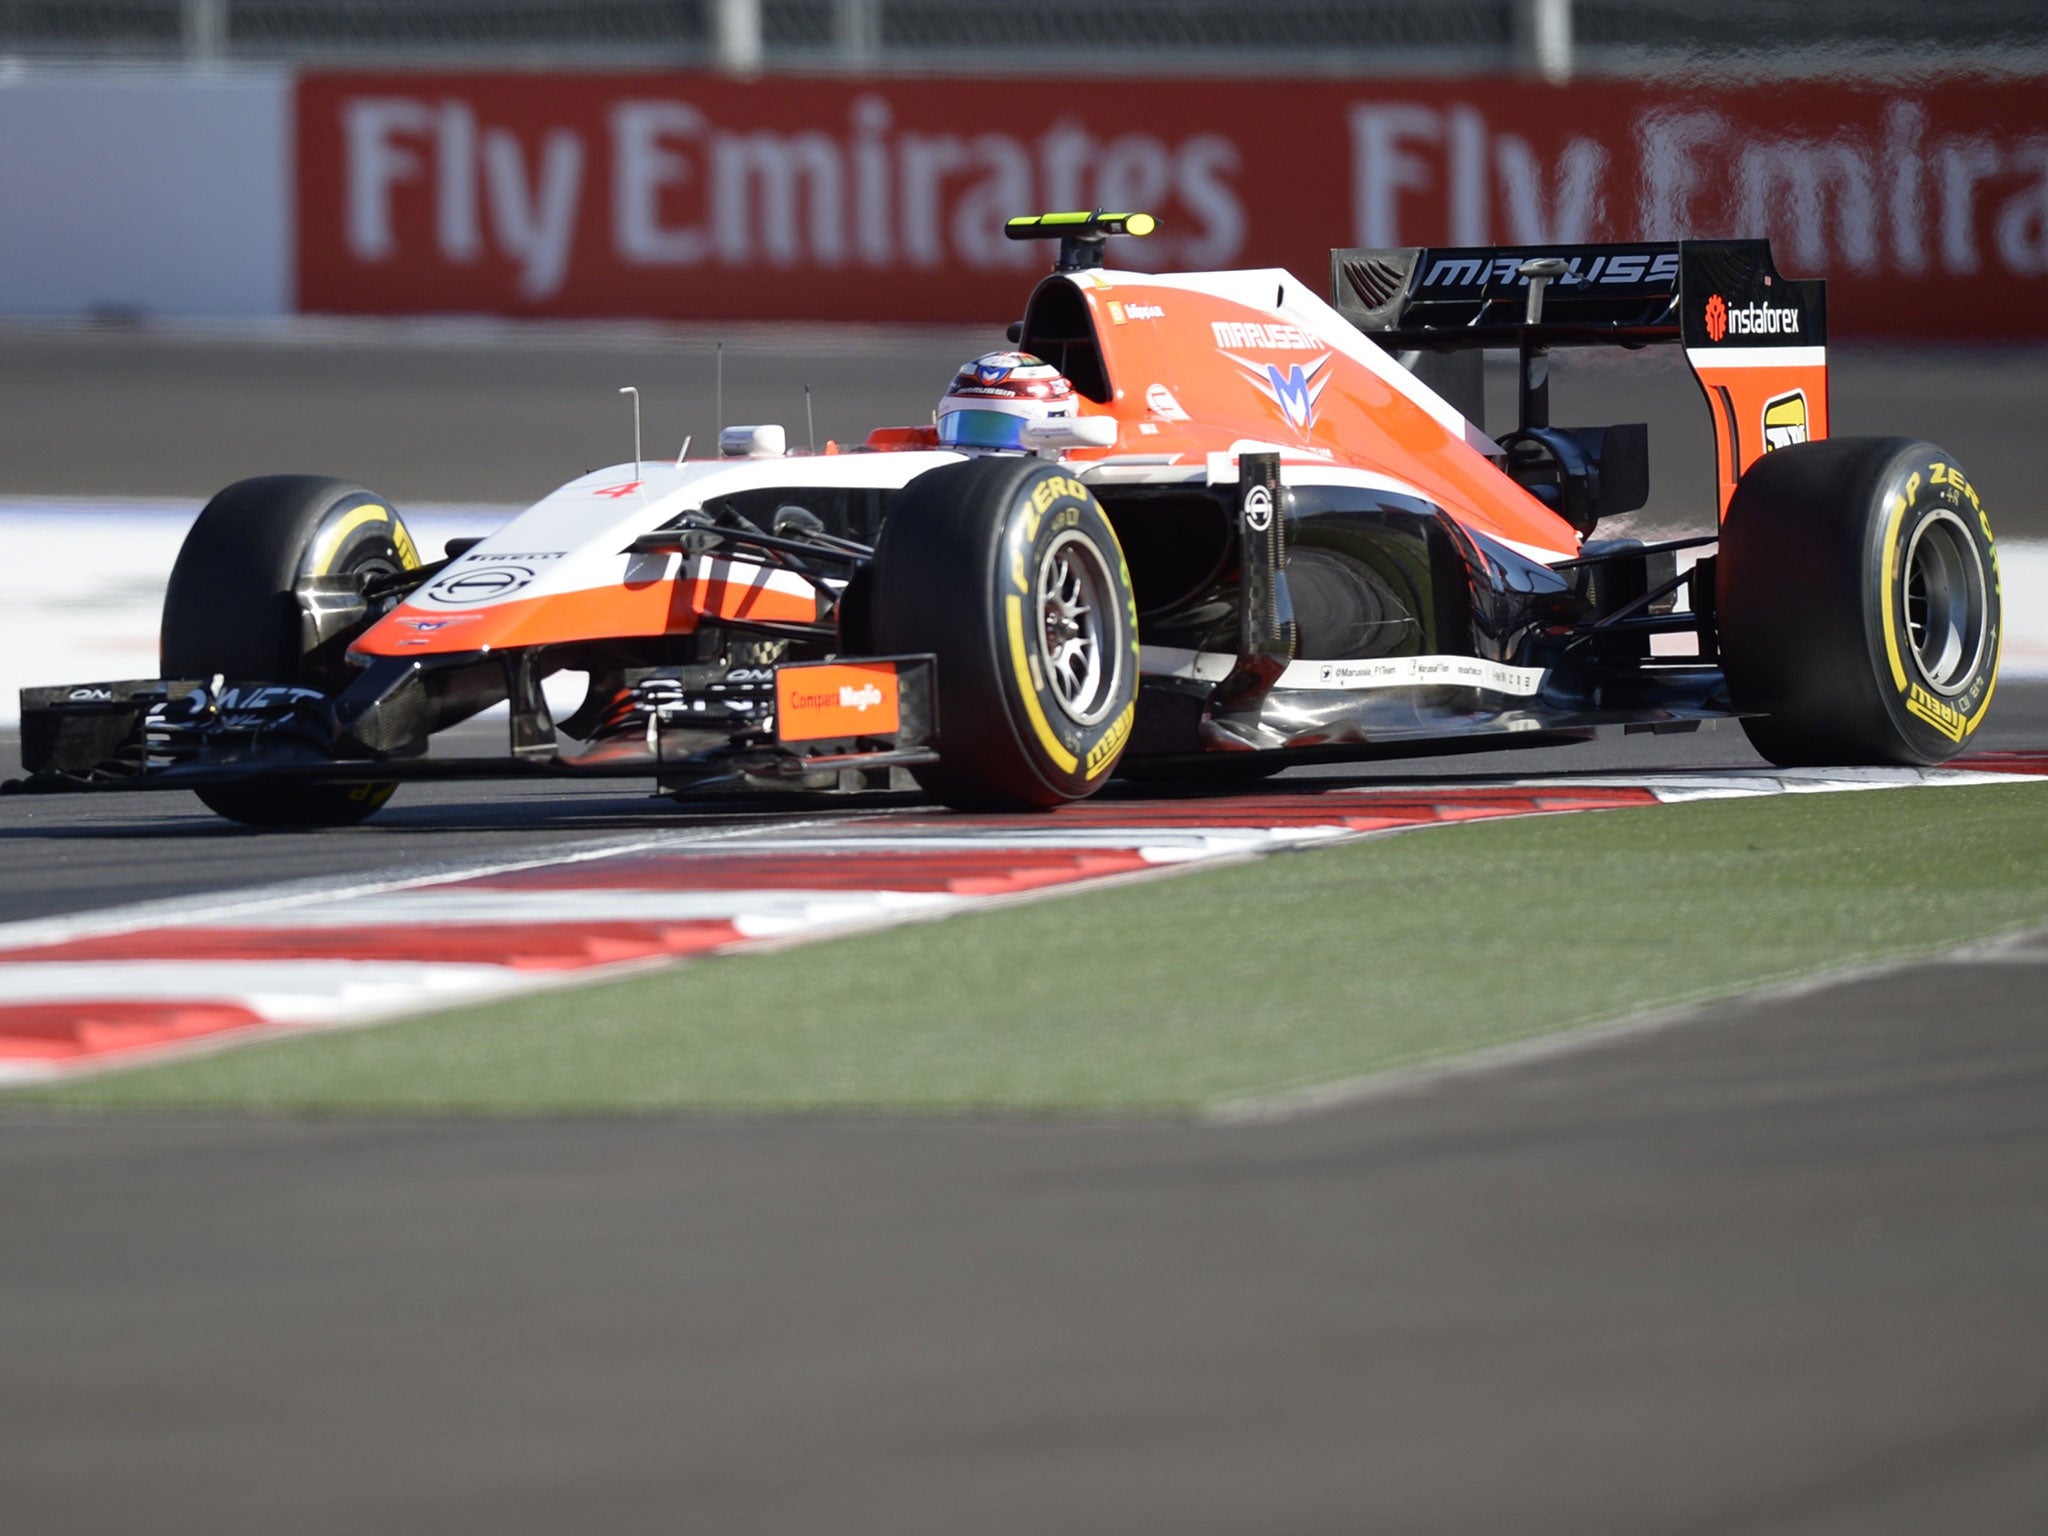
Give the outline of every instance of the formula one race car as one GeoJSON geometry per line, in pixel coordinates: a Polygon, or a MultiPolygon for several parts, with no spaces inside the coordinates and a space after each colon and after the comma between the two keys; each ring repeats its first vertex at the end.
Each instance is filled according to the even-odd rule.
{"type": "Polygon", "coordinates": [[[1147,215],[1091,213],[1012,220],[1012,237],[1058,239],[1060,253],[1000,351],[964,368],[931,425],[877,430],[859,449],[788,454],[780,427],[726,427],[715,459],[621,465],[572,480],[495,534],[425,565],[396,509],[360,486],[304,476],[244,480],[212,499],[185,540],[164,603],[161,679],[25,690],[20,789],[190,788],[222,816],[261,825],[345,824],[369,815],[407,778],[514,773],[643,774],[674,794],[723,787],[875,788],[903,771],[956,807],[1047,807],[1090,794],[1113,775],[1248,780],[1297,762],[1578,740],[1605,726],[1674,731],[1733,716],[1774,763],[1935,763],[1958,752],[1982,723],[1995,683],[2001,625],[1996,558],[1979,495],[1949,454],[1910,439],[1829,439],[1823,283],[1779,277],[1765,241],[1332,252],[1333,306],[1283,270],[1148,276],[1102,267],[1105,239],[1151,229],[1147,215]],[[1603,518],[1643,506],[1649,490],[1644,426],[1553,427],[1546,386],[1551,348],[1679,342],[1712,408],[1722,515],[1718,537],[1653,544],[1591,537],[1603,518]],[[1480,429],[1479,356],[1487,347],[1519,352],[1520,422],[1496,442],[1480,429]],[[437,731],[508,701],[507,749],[488,760],[428,755],[437,731]],[[588,675],[582,705],[555,720],[539,684],[558,670],[588,675]]]}

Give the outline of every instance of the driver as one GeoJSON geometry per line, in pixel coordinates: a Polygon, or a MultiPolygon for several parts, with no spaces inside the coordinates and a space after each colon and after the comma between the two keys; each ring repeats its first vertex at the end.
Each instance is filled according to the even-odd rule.
{"type": "Polygon", "coordinates": [[[935,419],[940,445],[970,451],[1028,451],[1022,433],[1026,422],[1076,416],[1079,402],[1070,381],[1050,365],[1030,354],[1016,351],[990,352],[962,366],[938,406],[935,419]]]}

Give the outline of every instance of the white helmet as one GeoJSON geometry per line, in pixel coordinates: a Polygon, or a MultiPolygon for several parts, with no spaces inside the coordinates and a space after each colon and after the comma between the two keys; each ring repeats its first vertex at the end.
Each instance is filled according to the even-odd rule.
{"type": "Polygon", "coordinates": [[[942,446],[987,451],[1025,451],[1023,431],[1026,422],[1076,416],[1079,404],[1071,382],[1050,365],[1032,355],[1012,350],[986,354],[962,366],[937,409],[936,424],[942,446]]]}

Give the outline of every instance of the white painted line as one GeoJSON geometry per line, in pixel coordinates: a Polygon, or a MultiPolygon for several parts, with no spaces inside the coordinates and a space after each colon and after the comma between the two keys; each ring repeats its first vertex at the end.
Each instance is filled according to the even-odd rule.
{"type": "Polygon", "coordinates": [[[421,1011],[448,1003],[480,1000],[520,988],[520,977],[505,967],[489,965],[341,960],[279,960],[271,961],[142,961],[30,962],[0,965],[0,1005],[76,1000],[97,1002],[170,1000],[235,1004],[279,1023],[325,1023],[363,1011],[400,1007],[421,1011]]]}
{"type": "Polygon", "coordinates": [[[2016,946],[2048,942],[2048,929],[2027,928],[1939,951],[1882,959],[1759,983],[1751,987],[1705,994],[1607,1022],[1565,1028],[1504,1045],[1327,1082],[1232,1099],[1209,1107],[1199,1118],[1218,1125],[1259,1125],[1299,1119],[1396,1097],[1424,1094],[1468,1078],[1493,1075],[1539,1062],[1584,1053],[1707,1019],[1726,1010],[1797,998],[1859,982],[1890,977],[1932,965],[2048,962],[2048,953],[2016,946]]]}
{"type": "MultiPolygon", "coordinates": [[[[682,827],[652,837],[636,836],[565,845],[538,855],[479,864],[418,867],[344,886],[319,877],[230,892],[168,898],[39,919],[0,923],[0,950],[53,944],[72,939],[177,924],[231,924],[287,907],[304,907],[383,892],[418,889],[541,868],[552,868],[649,852],[676,852],[758,833],[758,826],[682,827]]],[[[836,825],[886,820],[887,812],[850,813],[829,818],[836,825]]],[[[778,843],[775,851],[793,851],[778,843]]]]}
{"type": "Polygon", "coordinates": [[[1825,363],[1825,347],[1786,345],[1687,348],[1687,356],[1695,369],[1819,367],[1825,363]]]}
{"type": "Polygon", "coordinates": [[[2014,775],[1963,769],[1895,767],[1759,770],[1755,772],[1708,771],[1692,775],[1666,774],[1575,780],[1574,783],[1647,788],[1663,803],[1674,804],[1713,799],[1745,798],[1783,794],[1832,793],[1916,787],[1953,787],[2014,783],[2014,775]]]}
{"type": "Polygon", "coordinates": [[[589,888],[528,891],[426,887],[364,895],[286,910],[253,913],[222,925],[240,930],[317,932],[324,929],[362,927],[430,929],[443,926],[468,925],[535,928],[591,923],[646,923],[748,920],[819,923],[952,906],[968,899],[941,892],[734,889],[684,890],[589,888]]]}
{"type": "MultiPolygon", "coordinates": [[[[954,833],[918,828],[890,832],[888,847],[906,853],[958,851],[1116,851],[1133,853],[1152,863],[1174,863],[1234,854],[1276,845],[1333,840],[1356,835],[1351,827],[1333,824],[1328,826],[1271,828],[1133,826],[1121,828],[1053,826],[1043,831],[984,830],[954,833]]],[[[872,852],[879,846],[874,839],[827,834],[807,835],[795,829],[787,840],[737,837],[728,845],[734,852],[872,852]]]]}

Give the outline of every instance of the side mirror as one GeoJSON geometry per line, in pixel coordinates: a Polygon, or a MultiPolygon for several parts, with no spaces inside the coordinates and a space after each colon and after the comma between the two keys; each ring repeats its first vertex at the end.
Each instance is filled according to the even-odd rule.
{"type": "Polygon", "coordinates": [[[771,527],[772,536],[801,538],[823,533],[826,529],[823,521],[809,509],[795,504],[783,504],[775,510],[771,527]]]}

